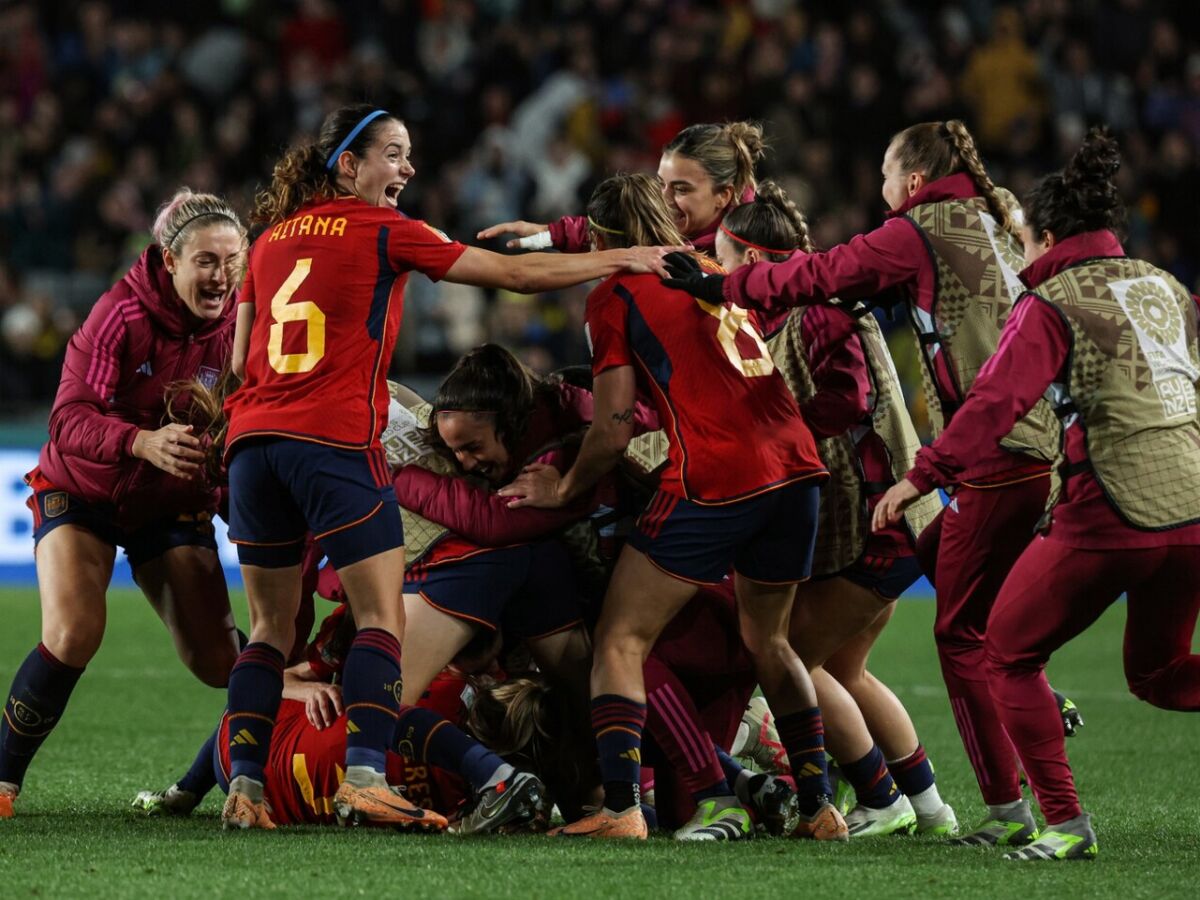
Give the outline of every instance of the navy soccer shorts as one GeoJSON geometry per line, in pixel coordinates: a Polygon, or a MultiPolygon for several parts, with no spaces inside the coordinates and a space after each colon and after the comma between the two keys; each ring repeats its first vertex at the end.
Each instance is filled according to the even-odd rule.
{"type": "Polygon", "coordinates": [[[629,544],[647,556],[655,565],[676,578],[701,584],[718,584],[732,568],[743,577],[758,582],[780,584],[803,582],[810,577],[817,524],[819,487],[815,478],[795,482],[746,499],[720,505],[705,505],[659,491],[651,500],[629,538],[629,544]]]}
{"type": "Polygon", "coordinates": [[[403,545],[403,529],[392,483],[382,450],[349,450],[310,442],[283,438],[248,440],[235,446],[229,465],[230,499],[230,540],[237,545],[240,563],[273,569],[300,564],[306,534],[309,530],[337,569],[403,545]]]}

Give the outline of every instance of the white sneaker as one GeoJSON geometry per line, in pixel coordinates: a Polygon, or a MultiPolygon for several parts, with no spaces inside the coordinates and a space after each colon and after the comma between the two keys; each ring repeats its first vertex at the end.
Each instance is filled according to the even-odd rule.
{"type": "Polygon", "coordinates": [[[869,807],[860,804],[854,807],[845,818],[851,839],[857,838],[902,833],[911,833],[917,825],[917,818],[907,797],[902,795],[898,800],[886,807],[881,809],[869,807]]]}
{"type": "Polygon", "coordinates": [[[917,813],[916,834],[950,837],[958,834],[959,826],[954,809],[948,804],[944,803],[936,813],[927,816],[917,813]]]}
{"type": "Polygon", "coordinates": [[[754,835],[754,827],[749,814],[740,804],[736,796],[729,796],[706,799],[697,804],[697,809],[689,821],[674,833],[674,839],[682,841],[730,841],[751,839],[754,835]]]}

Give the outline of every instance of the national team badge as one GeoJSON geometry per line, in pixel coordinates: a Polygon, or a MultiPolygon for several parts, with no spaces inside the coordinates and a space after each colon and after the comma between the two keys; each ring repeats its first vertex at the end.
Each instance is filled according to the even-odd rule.
{"type": "Polygon", "coordinates": [[[59,517],[67,511],[68,503],[68,495],[64,492],[58,491],[47,495],[44,500],[45,517],[50,518],[59,517]]]}
{"type": "Polygon", "coordinates": [[[213,390],[216,386],[220,373],[218,369],[206,366],[201,366],[198,371],[196,378],[199,383],[209,390],[213,390]]]}

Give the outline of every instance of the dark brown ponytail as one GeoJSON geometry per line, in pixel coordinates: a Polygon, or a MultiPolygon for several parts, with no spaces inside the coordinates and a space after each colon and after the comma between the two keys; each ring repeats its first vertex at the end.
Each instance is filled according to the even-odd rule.
{"type": "MultiPolygon", "coordinates": [[[[310,202],[335,196],[337,192],[335,178],[336,170],[329,167],[330,158],[356,127],[377,108],[371,104],[356,104],[339,108],[325,117],[316,140],[301,142],[289,148],[274,166],[271,184],[256,195],[252,220],[263,225],[271,225],[282,221],[310,202]]],[[[390,121],[399,121],[387,113],[370,121],[341,152],[348,150],[361,157],[374,140],[379,129],[390,121]]]]}
{"type": "Polygon", "coordinates": [[[1126,210],[1114,179],[1122,163],[1118,143],[1105,129],[1093,129],[1063,170],[1044,176],[1029,193],[1024,204],[1026,221],[1035,238],[1040,239],[1047,231],[1060,240],[1088,231],[1109,230],[1122,234],[1124,227],[1126,210]]]}

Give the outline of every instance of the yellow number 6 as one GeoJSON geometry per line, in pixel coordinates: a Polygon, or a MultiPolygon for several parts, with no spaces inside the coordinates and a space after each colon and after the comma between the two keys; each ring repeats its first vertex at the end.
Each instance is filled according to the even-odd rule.
{"type": "Polygon", "coordinates": [[[271,300],[271,314],[273,319],[269,334],[268,354],[271,367],[280,374],[293,374],[311,371],[325,354],[325,332],[326,316],[314,302],[308,301],[289,302],[292,296],[310,273],[312,258],[305,258],[296,260],[295,267],[271,300]],[[306,353],[283,353],[284,326],[288,322],[301,322],[305,323],[306,353]]]}
{"type": "Polygon", "coordinates": [[[718,320],[717,339],[731,365],[746,377],[757,377],[770,375],[775,368],[766,344],[761,337],[749,323],[747,310],[736,306],[713,305],[697,299],[697,303],[704,311],[718,320]],[[736,344],[736,337],[739,332],[743,333],[755,343],[761,356],[752,360],[743,358],[736,344]]]}

